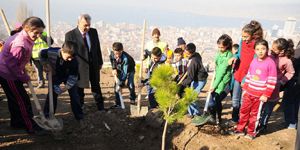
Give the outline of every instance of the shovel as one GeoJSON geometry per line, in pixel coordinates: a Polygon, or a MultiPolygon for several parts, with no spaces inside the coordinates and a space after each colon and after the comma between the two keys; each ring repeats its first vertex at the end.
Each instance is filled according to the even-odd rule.
{"type": "Polygon", "coordinates": [[[115,74],[114,77],[116,84],[116,90],[115,88],[116,92],[118,92],[121,105],[121,108],[124,109],[125,109],[124,101],[122,95],[121,91],[121,87],[119,85],[120,81],[115,74]]]}
{"type": "Polygon", "coordinates": [[[141,84],[143,68],[144,49],[145,37],[146,24],[146,20],[144,20],[143,27],[142,39],[141,48],[141,61],[139,73],[139,80],[140,84],[138,84],[138,92],[137,105],[130,105],[130,110],[132,118],[133,117],[139,117],[144,116],[146,115],[148,111],[148,107],[147,106],[143,107],[141,107],[142,88],[144,86],[140,86],[141,84]]]}
{"type": "MultiPolygon", "coordinates": [[[[209,91],[206,99],[204,110],[202,115],[201,116],[197,116],[194,118],[192,118],[194,119],[190,122],[196,126],[201,126],[209,122],[210,119],[211,121],[211,117],[207,112],[208,108],[210,99],[211,99],[211,92],[209,91]]],[[[215,77],[215,73],[214,73],[211,81],[210,88],[209,88],[210,90],[213,86],[214,79],[215,77]]]]}
{"type": "Polygon", "coordinates": [[[30,91],[32,95],[34,102],[35,105],[38,112],[38,115],[35,115],[33,118],[34,121],[42,128],[46,130],[54,131],[58,131],[62,130],[62,126],[61,122],[54,118],[46,119],[41,107],[40,103],[39,102],[33,87],[31,81],[30,81],[27,83],[30,89],[30,91]]]}

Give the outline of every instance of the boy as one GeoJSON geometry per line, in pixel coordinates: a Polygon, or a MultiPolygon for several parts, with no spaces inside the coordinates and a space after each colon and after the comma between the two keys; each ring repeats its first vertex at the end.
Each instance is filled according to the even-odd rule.
{"type": "MultiPolygon", "coordinates": [[[[189,60],[189,64],[187,70],[187,76],[183,81],[181,85],[182,85],[180,89],[180,94],[181,96],[183,92],[185,87],[193,87],[195,91],[199,94],[204,86],[205,86],[208,75],[208,74],[205,68],[202,63],[202,59],[199,53],[196,52],[196,47],[193,43],[189,43],[186,47],[185,53],[189,60]]],[[[192,117],[195,115],[199,115],[199,110],[197,109],[197,105],[194,103],[193,103],[189,106],[188,111],[190,116],[192,117]]]]}
{"type": "MultiPolygon", "coordinates": [[[[83,114],[78,93],[77,82],[79,78],[78,69],[78,61],[74,58],[75,54],[76,44],[70,41],[66,41],[63,45],[61,49],[53,48],[45,49],[40,52],[40,62],[44,65],[45,69],[51,69],[52,73],[53,85],[53,95],[54,111],[56,110],[57,102],[57,97],[68,90],[71,101],[71,107],[76,120],[80,122],[83,118],[83,114]],[[47,68],[46,64],[50,65],[51,68],[47,68]],[[64,83],[64,85],[60,84],[64,83]]],[[[49,117],[49,93],[48,93],[44,108],[44,113],[46,117],[49,117]]]]}
{"type": "Polygon", "coordinates": [[[149,81],[151,77],[153,70],[161,65],[166,61],[166,57],[162,52],[160,48],[156,47],[154,47],[151,52],[151,61],[149,67],[149,71],[147,73],[147,79],[141,82],[147,85],[147,94],[149,101],[150,105],[150,109],[156,108],[158,105],[154,96],[155,92],[155,90],[149,85],[149,81]]]}
{"type": "Polygon", "coordinates": [[[177,75],[175,79],[177,83],[180,81],[186,72],[187,70],[187,66],[188,62],[187,60],[183,58],[183,55],[184,51],[180,48],[176,48],[174,51],[174,58],[175,62],[172,65],[176,70],[178,74],[177,75]]]}
{"type": "Polygon", "coordinates": [[[120,96],[118,92],[116,92],[116,88],[119,86],[120,87],[124,87],[126,79],[127,79],[127,85],[129,89],[130,93],[130,102],[131,104],[135,104],[135,100],[136,98],[134,81],[135,67],[135,62],[133,58],[127,53],[123,50],[123,46],[122,43],[118,42],[116,42],[112,44],[113,52],[112,54],[111,52],[110,59],[112,66],[112,74],[118,78],[120,82],[119,83],[115,83],[115,93],[116,99],[115,103],[117,103],[111,108],[120,108],[121,105],[120,100],[120,96]]]}

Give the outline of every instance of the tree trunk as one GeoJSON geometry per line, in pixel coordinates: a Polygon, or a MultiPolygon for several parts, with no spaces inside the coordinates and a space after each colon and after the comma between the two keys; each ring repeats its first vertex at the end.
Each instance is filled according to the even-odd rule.
{"type": "Polygon", "coordinates": [[[165,150],[165,142],[167,127],[168,122],[166,119],[165,123],[162,137],[162,143],[161,150],[165,150]]]}

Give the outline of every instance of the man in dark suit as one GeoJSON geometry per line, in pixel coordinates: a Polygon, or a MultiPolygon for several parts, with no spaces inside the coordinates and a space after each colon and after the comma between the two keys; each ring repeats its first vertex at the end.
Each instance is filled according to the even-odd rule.
{"type": "Polygon", "coordinates": [[[91,25],[91,17],[87,14],[83,14],[78,17],[78,26],[74,29],[66,33],[65,37],[65,41],[72,41],[77,43],[78,49],[76,53],[79,66],[79,71],[78,90],[80,98],[80,101],[83,107],[84,101],[84,88],[88,88],[90,82],[92,94],[94,96],[97,106],[100,111],[104,110],[103,96],[102,95],[99,82],[100,82],[100,70],[102,67],[103,63],[100,44],[97,31],[96,29],[90,27],[91,25]]]}

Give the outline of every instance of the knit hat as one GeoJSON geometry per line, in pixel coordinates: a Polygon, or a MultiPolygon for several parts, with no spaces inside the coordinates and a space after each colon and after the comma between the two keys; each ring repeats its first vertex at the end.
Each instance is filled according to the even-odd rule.
{"type": "Polygon", "coordinates": [[[153,29],[152,34],[152,36],[156,34],[158,34],[160,37],[160,32],[158,28],[154,28],[156,29],[153,29]]]}
{"type": "Polygon", "coordinates": [[[179,37],[177,40],[177,46],[184,44],[186,44],[186,43],[182,37],[179,37]]]}

